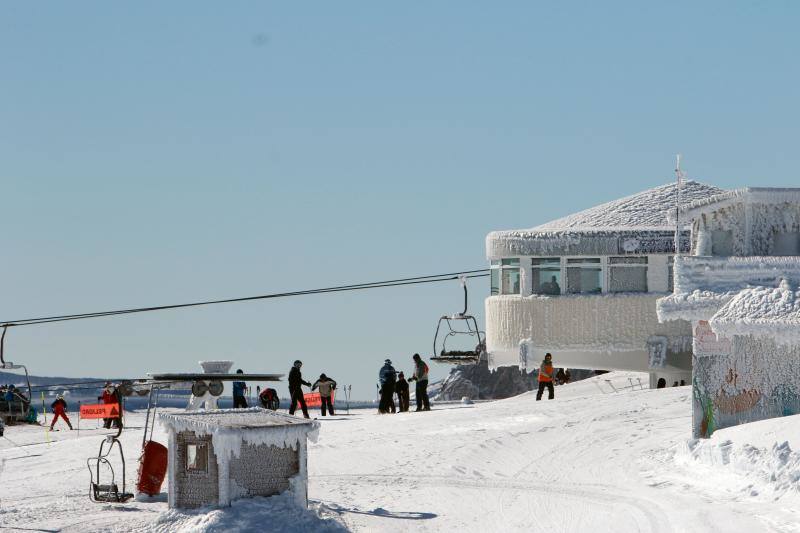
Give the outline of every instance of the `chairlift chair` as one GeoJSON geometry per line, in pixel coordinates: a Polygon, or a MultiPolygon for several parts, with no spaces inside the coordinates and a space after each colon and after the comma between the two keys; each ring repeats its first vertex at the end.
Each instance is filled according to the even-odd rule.
{"type": "Polygon", "coordinates": [[[7,423],[22,422],[27,421],[31,414],[31,407],[32,391],[28,371],[25,365],[13,363],[4,359],[4,343],[8,325],[4,325],[2,334],[0,336],[0,370],[23,370],[25,375],[25,382],[27,390],[27,398],[22,394],[18,393],[19,400],[6,401],[0,394],[0,419],[7,423]]]}
{"type": "Polygon", "coordinates": [[[465,365],[476,364],[486,357],[486,343],[485,332],[481,331],[474,316],[467,314],[468,304],[468,295],[466,283],[466,279],[462,277],[461,282],[464,293],[464,307],[463,312],[440,317],[434,338],[433,349],[434,354],[430,359],[438,363],[465,365]],[[472,350],[465,350],[447,349],[447,341],[454,337],[462,338],[467,335],[477,341],[476,347],[472,350]],[[442,327],[443,322],[447,325],[446,333],[442,327]],[[465,327],[453,326],[462,323],[465,327]]]}
{"type": "Polygon", "coordinates": [[[119,438],[123,428],[119,426],[116,435],[107,435],[101,443],[98,456],[87,459],[87,466],[90,472],[90,500],[97,503],[124,503],[133,498],[134,494],[125,491],[126,485],[125,458],[119,438]],[[116,481],[116,474],[109,458],[116,444],[118,448],[122,466],[121,490],[116,481]],[[107,483],[101,483],[101,464],[109,472],[110,478],[107,483]]]}

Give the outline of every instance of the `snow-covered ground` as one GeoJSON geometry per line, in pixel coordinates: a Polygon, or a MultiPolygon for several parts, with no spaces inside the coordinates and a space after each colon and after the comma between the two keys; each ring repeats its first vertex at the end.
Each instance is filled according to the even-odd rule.
{"type": "MultiPolygon", "coordinates": [[[[84,460],[97,452],[103,429],[52,432],[49,444],[42,428],[21,426],[7,428],[6,439],[0,439],[0,531],[415,531],[721,531],[800,531],[800,453],[800,417],[787,417],[722,430],[706,441],[690,441],[690,387],[630,391],[629,379],[646,376],[619,372],[556,388],[557,400],[536,402],[532,393],[501,401],[470,405],[442,405],[429,412],[379,416],[365,409],[323,420],[319,440],[309,448],[311,510],[300,510],[284,497],[240,501],[228,509],[187,512],[168,511],[165,497],[119,505],[93,504],[88,499],[89,474],[84,460]],[[610,378],[619,391],[613,394],[606,380],[610,378]]],[[[141,436],[144,413],[132,413],[123,440],[129,462],[128,483],[133,485],[141,436]]],[[[156,438],[164,442],[164,433],[157,425],[156,438]]]]}

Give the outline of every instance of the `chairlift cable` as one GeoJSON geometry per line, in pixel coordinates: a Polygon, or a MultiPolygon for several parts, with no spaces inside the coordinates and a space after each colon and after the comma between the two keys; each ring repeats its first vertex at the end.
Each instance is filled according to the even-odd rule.
{"type": "Polygon", "coordinates": [[[475,278],[489,276],[487,268],[467,271],[443,274],[422,276],[323,288],[253,296],[166,305],[67,315],[62,315],[5,321],[0,323],[5,332],[8,327],[16,326],[33,325],[103,317],[183,308],[269,299],[306,295],[369,289],[449,281],[461,278],[475,278]]]}

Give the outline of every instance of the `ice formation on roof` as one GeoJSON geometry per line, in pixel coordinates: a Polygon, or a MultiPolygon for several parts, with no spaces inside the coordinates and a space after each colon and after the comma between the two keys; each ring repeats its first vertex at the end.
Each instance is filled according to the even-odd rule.
{"type": "MultiPolygon", "coordinates": [[[[722,209],[731,205],[745,201],[760,203],[776,204],[787,203],[800,203],[800,188],[781,188],[748,187],[728,191],[724,191],[712,196],[698,198],[688,202],[682,202],[680,214],[682,220],[689,220],[699,217],[701,214],[722,209]]],[[[675,223],[675,209],[665,212],[670,223],[675,223]]]]}
{"type": "Polygon", "coordinates": [[[753,287],[741,291],[726,304],[710,319],[709,323],[716,332],[727,337],[738,335],[767,335],[779,342],[800,342],[800,291],[792,287],[787,280],[782,280],[778,287],[753,287]]]}
{"type": "MultiPolygon", "coordinates": [[[[670,183],[587,209],[571,215],[531,228],[530,232],[547,232],[571,230],[603,230],[646,229],[662,230],[673,228],[667,217],[668,211],[674,211],[676,205],[677,183],[670,183]]],[[[682,204],[690,204],[723,193],[722,189],[695,181],[689,180],[684,182],[681,190],[682,204]]]]}

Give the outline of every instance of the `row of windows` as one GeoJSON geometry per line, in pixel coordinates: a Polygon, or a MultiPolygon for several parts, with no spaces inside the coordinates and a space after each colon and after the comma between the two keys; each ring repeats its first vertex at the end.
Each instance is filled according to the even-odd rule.
{"type": "MultiPolygon", "coordinates": [[[[648,292],[647,274],[648,257],[626,257],[591,258],[587,257],[573,258],[533,258],[530,277],[531,293],[543,295],[617,293],[624,292],[648,292]]],[[[491,294],[520,294],[520,259],[503,259],[491,262],[491,294]]],[[[670,260],[669,270],[670,292],[672,289],[672,268],[670,260]]]]}

